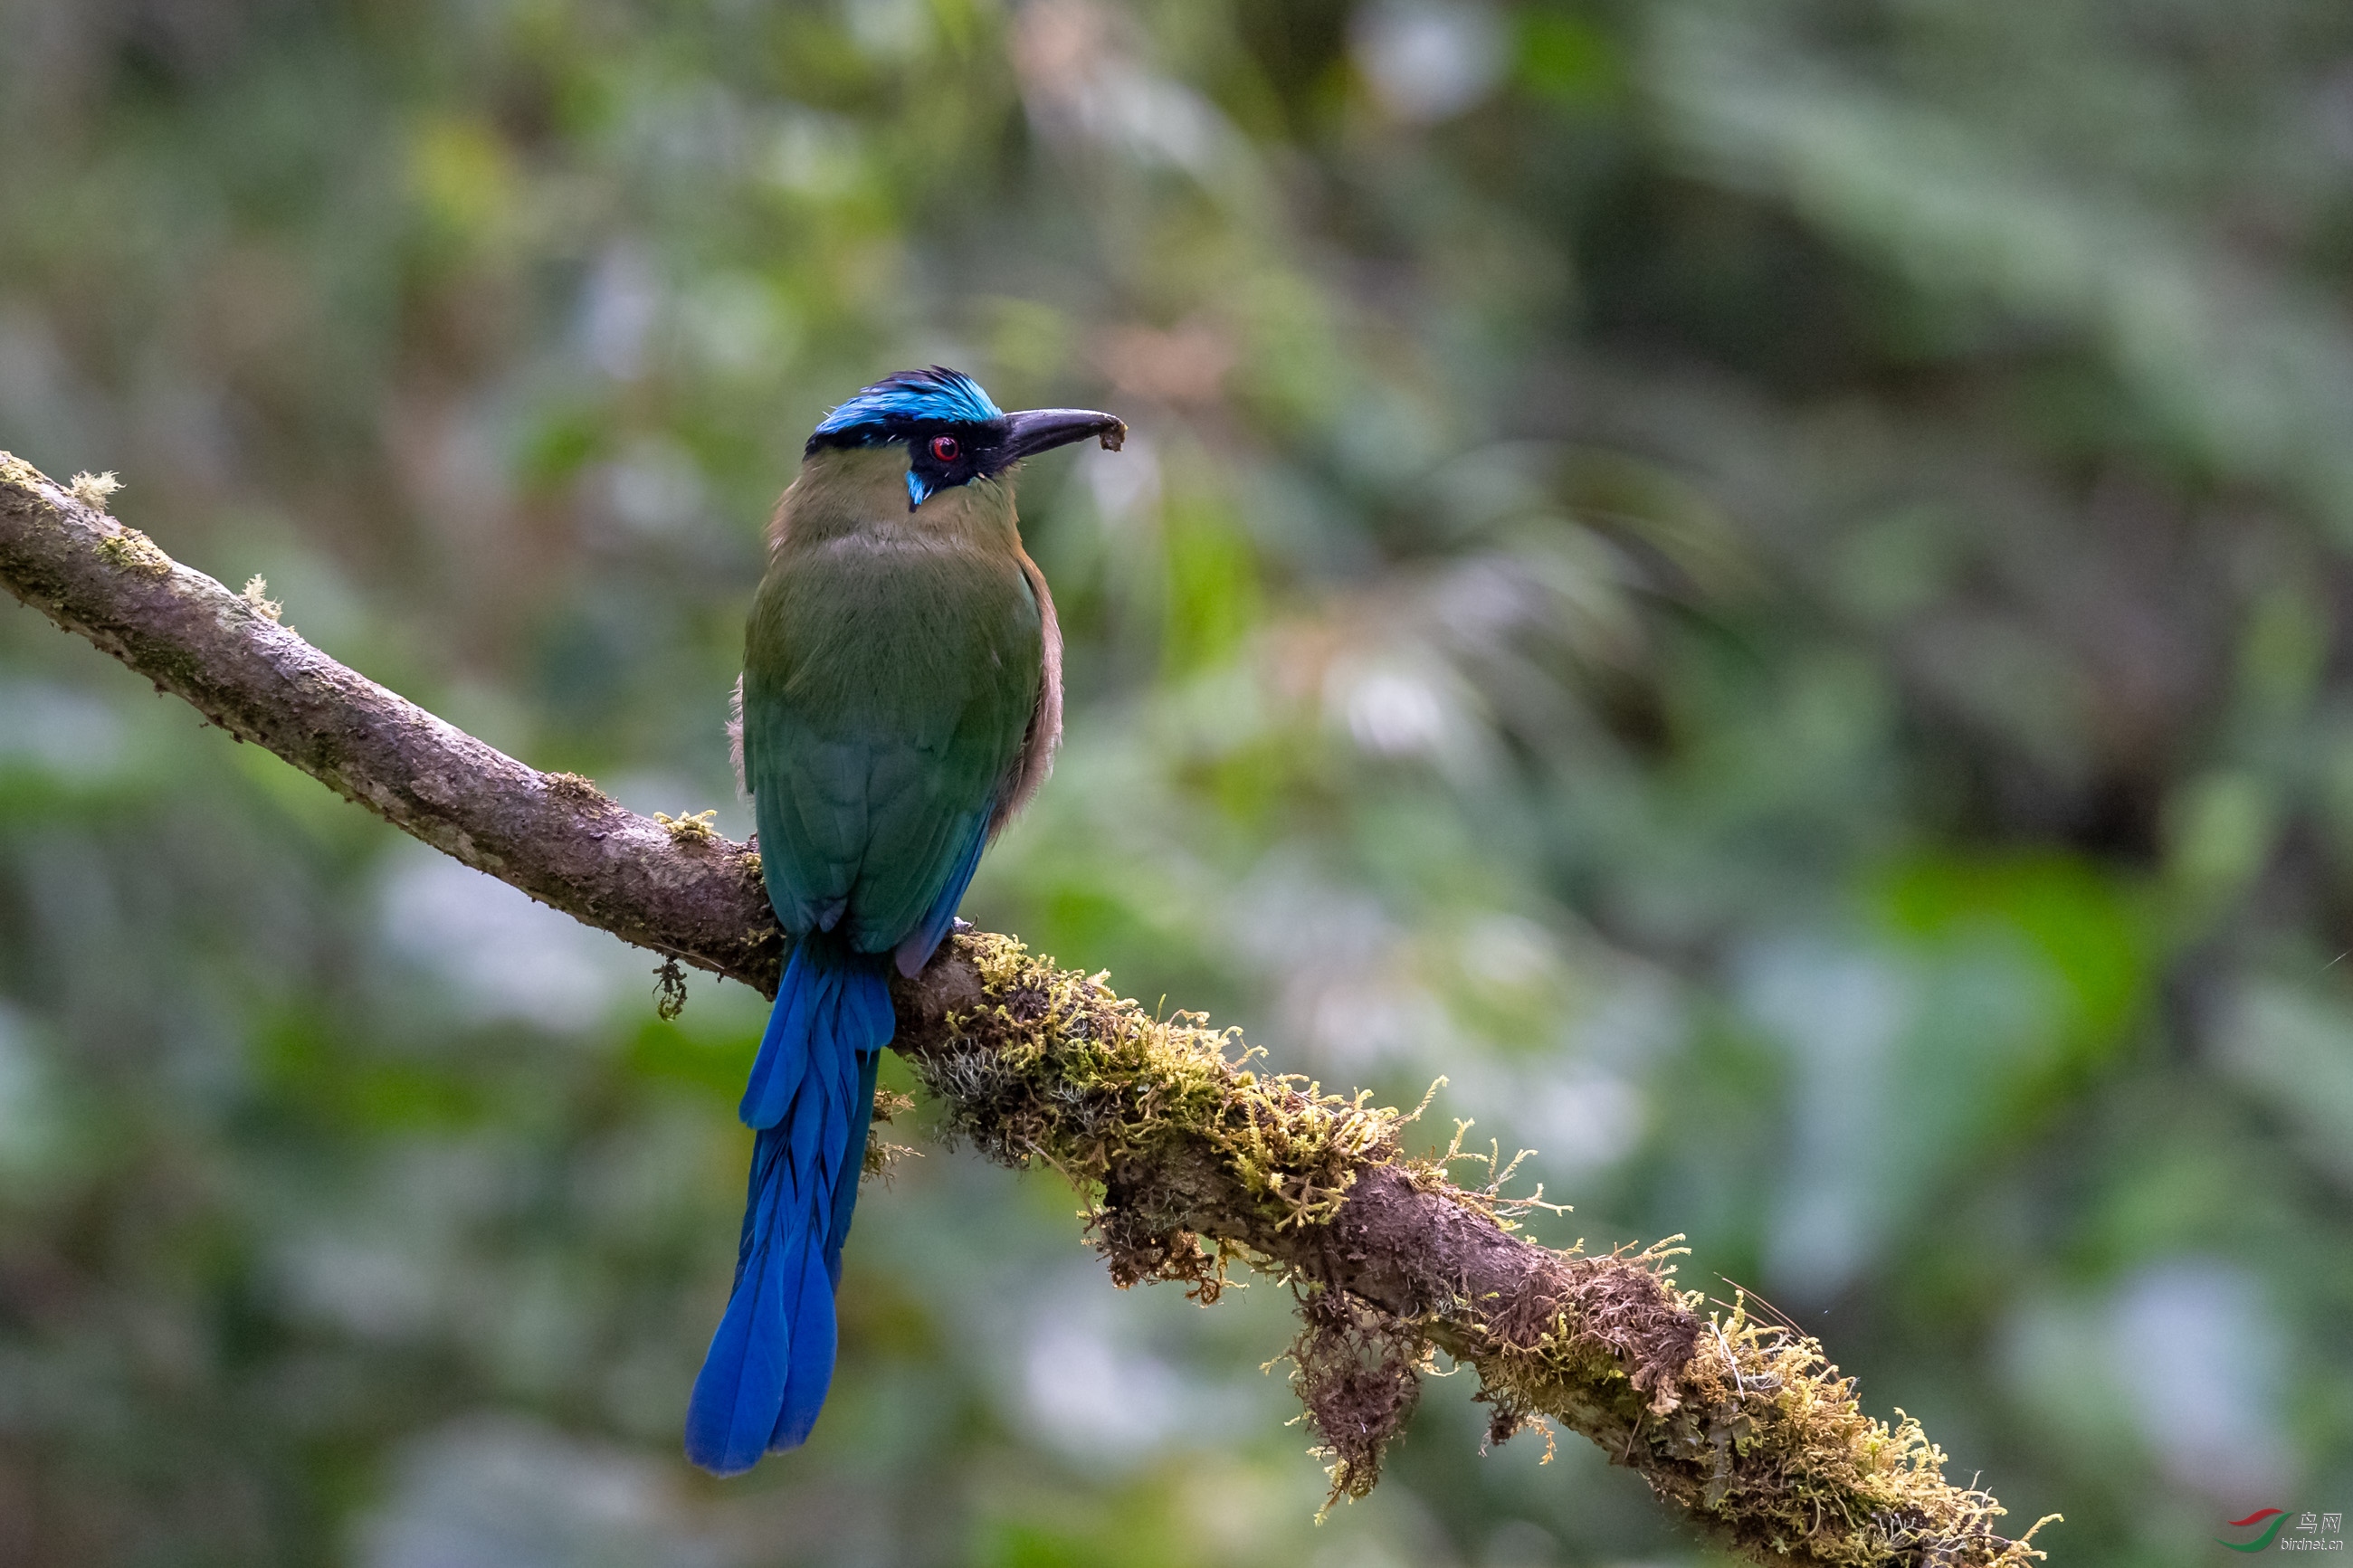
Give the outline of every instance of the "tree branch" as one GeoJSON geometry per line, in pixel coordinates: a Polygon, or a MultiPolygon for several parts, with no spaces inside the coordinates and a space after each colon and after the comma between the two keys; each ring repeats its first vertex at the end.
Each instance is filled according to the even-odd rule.
{"type": "MultiPolygon", "coordinates": [[[[1212,1300],[1236,1259],[1293,1284],[1302,1303],[1293,1381],[1323,1436],[1336,1497],[1366,1493],[1437,1350],[1477,1368],[1494,1439],[1556,1422],[1594,1439],[1698,1527],[1761,1561],[1828,1565],[2022,1565],[2042,1553],[1992,1529],[2003,1511],[1989,1493],[1951,1485],[1917,1424],[1872,1421],[1815,1340],[1673,1289],[1667,1249],[1599,1257],[1552,1251],[1514,1235],[1514,1205],[1449,1180],[1445,1160],[1406,1157],[1402,1114],[1251,1070],[1236,1037],[1190,1013],[1158,1020],[1093,979],[1028,953],[1016,940],[964,929],[899,996],[898,1048],[945,1106],[951,1130],[1001,1163],[1053,1165],[1092,1198],[1091,1229],[1118,1283],[1169,1279],[1212,1300]]],[[[748,851],[695,825],[649,821],[572,775],[542,773],[481,743],[311,647],[260,597],[236,595],[105,514],[101,486],[62,487],[0,452],[0,584],[245,741],[262,745],[405,831],[592,926],[773,994],[784,944],[748,851]]]]}

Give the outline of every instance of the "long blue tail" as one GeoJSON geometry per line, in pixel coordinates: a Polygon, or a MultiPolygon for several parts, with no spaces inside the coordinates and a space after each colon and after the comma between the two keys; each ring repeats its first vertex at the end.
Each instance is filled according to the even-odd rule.
{"type": "Polygon", "coordinates": [[[828,1393],[837,1349],[834,1296],[860,1173],[881,1050],[896,1026],[885,976],[891,954],[854,954],[829,936],[811,935],[795,943],[747,1087],[740,1116],[756,1133],[734,1289],[693,1389],[686,1426],[686,1452],[695,1464],[722,1476],[746,1471],[765,1452],[794,1448],[806,1440],[828,1393]]]}

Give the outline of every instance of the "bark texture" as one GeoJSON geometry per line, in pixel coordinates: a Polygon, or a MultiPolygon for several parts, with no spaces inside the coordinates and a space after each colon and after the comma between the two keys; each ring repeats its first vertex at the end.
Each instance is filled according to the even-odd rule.
{"type": "Polygon", "coordinates": [[[154,542],[12,458],[0,453],[0,581],[18,599],[104,649],[237,739],[262,746],[420,840],[621,939],[773,992],[783,946],[751,853],[692,824],[667,825],[630,813],[575,775],[541,773],[474,739],[321,652],[276,618],[274,608],[171,560],[154,542]]]}
{"type": "MultiPolygon", "coordinates": [[[[1028,953],[1016,940],[961,929],[923,974],[899,985],[899,1048],[943,1101],[954,1132],[1001,1163],[1052,1164],[1090,1196],[1092,1234],[1119,1283],[1170,1279],[1211,1301],[1234,1261],[1273,1274],[1298,1291],[1303,1328],[1292,1349],[1296,1384],[1331,1458],[1335,1498],[1367,1492],[1437,1352],[1475,1366],[1498,1442],[1530,1426],[1563,1425],[1600,1443],[1703,1531],[1765,1562],[1830,1564],[2020,1564],[2042,1553],[1993,1528],[2002,1510],[1989,1493],[1952,1485],[1916,1424],[1872,1421],[1814,1340],[1674,1289],[1667,1250],[1596,1257],[1550,1250],[1517,1236],[1508,1199],[1451,1181],[1446,1160],[1409,1158],[1400,1134],[1409,1117],[1251,1068],[1236,1036],[1193,1014],[1156,1019],[1092,978],[1028,953]]],[[[275,607],[180,564],[103,510],[103,486],[61,486],[0,452],[0,585],[244,740],[265,747],[408,833],[594,927],[773,994],[784,946],[749,851],[697,824],[638,817],[574,775],[539,773],[335,662],[278,621],[275,607]]]]}

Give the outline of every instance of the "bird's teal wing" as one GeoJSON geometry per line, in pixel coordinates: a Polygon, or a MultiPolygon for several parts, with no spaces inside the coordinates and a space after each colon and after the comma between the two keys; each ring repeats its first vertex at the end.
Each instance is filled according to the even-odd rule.
{"type": "Polygon", "coordinates": [[[744,703],[745,780],[754,795],[765,879],[779,916],[789,931],[838,930],[857,951],[887,952],[927,926],[948,883],[968,879],[978,845],[1021,749],[1043,679],[1041,615],[1017,560],[964,552],[907,552],[849,539],[778,560],[754,606],[747,646],[744,703]]]}

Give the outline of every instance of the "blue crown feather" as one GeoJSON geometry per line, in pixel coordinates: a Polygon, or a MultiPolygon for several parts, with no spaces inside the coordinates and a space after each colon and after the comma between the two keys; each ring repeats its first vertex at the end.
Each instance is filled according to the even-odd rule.
{"type": "Polygon", "coordinates": [[[980,423],[1004,418],[1003,413],[972,377],[944,367],[934,366],[928,369],[898,373],[871,385],[830,411],[818,426],[810,439],[814,446],[820,438],[871,430],[873,441],[893,438],[913,422],[980,423]]]}

